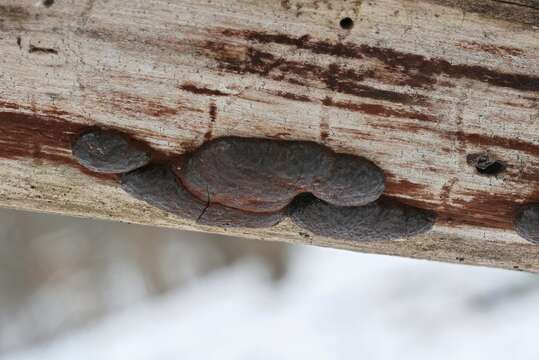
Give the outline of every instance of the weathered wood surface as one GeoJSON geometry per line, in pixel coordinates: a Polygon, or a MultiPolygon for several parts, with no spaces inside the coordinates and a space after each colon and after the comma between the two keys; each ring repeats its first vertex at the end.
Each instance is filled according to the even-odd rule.
{"type": "Polygon", "coordinates": [[[479,0],[379,0],[375,1],[313,0],[206,0],[59,0],[40,3],[36,0],[1,0],[0,5],[0,202],[3,206],[220,233],[430,259],[539,271],[539,247],[525,242],[510,229],[517,205],[539,200],[539,2],[532,0],[505,1],[479,0]],[[89,124],[122,130],[166,153],[184,153],[209,139],[226,135],[318,141],[337,151],[366,156],[385,170],[388,182],[386,194],[439,213],[439,222],[429,235],[402,241],[357,244],[306,235],[288,221],[268,230],[225,230],[194,225],[133,199],[121,190],[112,176],[96,176],[78,166],[70,154],[72,136],[89,124]],[[486,151],[504,162],[508,169],[493,178],[481,175],[466,162],[467,155],[486,151]],[[348,16],[355,22],[351,30],[341,29],[339,21],[348,16]]]}

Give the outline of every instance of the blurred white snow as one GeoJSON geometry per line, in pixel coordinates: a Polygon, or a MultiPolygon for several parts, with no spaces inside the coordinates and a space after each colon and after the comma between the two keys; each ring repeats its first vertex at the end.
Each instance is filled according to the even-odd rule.
{"type": "MultiPolygon", "coordinates": [[[[129,263],[130,256],[106,263],[114,267],[105,275],[112,308],[103,316],[84,321],[62,334],[6,351],[0,358],[4,360],[123,359],[137,360],[198,359],[210,360],[387,359],[537,359],[535,331],[539,322],[539,278],[530,274],[483,268],[438,263],[301,246],[287,247],[288,255],[272,251],[287,262],[286,270],[279,280],[275,280],[275,272],[258,250],[244,255],[211,271],[186,270],[207,267],[204,256],[219,258],[212,242],[182,240],[194,234],[152,229],[154,236],[174,237],[155,259],[156,263],[164,262],[169,269],[163,273],[190,273],[189,281],[169,280],[163,290],[150,297],[140,272],[149,270],[129,263]]],[[[75,292],[65,290],[65,284],[35,293],[32,301],[41,305],[27,307],[39,321],[53,325],[62,316],[62,310],[79,314],[93,291],[75,292]]],[[[47,237],[62,237],[63,258],[78,255],[69,239],[75,236],[65,229],[47,237]]],[[[101,232],[100,238],[109,247],[118,246],[125,250],[133,239],[125,241],[109,238],[101,232]]],[[[92,228],[106,231],[110,224],[90,222],[92,228]]],[[[132,226],[123,224],[121,232],[134,235],[128,231],[132,226]]],[[[16,327],[16,317],[5,315],[3,319],[10,319],[16,327]]],[[[75,278],[73,286],[88,282],[75,278]]],[[[227,243],[229,238],[215,241],[227,243]]],[[[51,258],[59,250],[51,250],[51,258]]],[[[84,278],[84,272],[74,275],[84,278]]]]}

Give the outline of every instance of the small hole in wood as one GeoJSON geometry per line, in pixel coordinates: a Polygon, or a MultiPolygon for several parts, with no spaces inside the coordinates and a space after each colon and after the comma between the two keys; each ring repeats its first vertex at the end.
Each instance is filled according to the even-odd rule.
{"type": "Polygon", "coordinates": [[[467,157],[467,163],[472,166],[474,166],[479,174],[487,176],[495,176],[500,174],[506,170],[506,164],[502,161],[495,158],[490,154],[486,153],[480,153],[476,154],[469,154],[467,157]]]}
{"type": "Polygon", "coordinates": [[[341,19],[340,23],[340,27],[343,29],[347,30],[351,29],[354,25],[354,21],[349,17],[344,17],[346,18],[341,19]]]}
{"type": "Polygon", "coordinates": [[[43,0],[42,4],[46,7],[50,7],[54,4],[55,0],[43,0]]]}

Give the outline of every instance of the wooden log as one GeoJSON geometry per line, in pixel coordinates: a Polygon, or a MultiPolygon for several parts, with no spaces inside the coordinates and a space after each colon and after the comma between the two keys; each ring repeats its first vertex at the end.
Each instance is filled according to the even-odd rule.
{"type": "Polygon", "coordinates": [[[527,243],[511,229],[515,211],[522,203],[539,202],[539,2],[535,0],[494,1],[490,0],[291,0],[273,1],[251,0],[85,0],[4,0],[0,5],[1,80],[0,85],[0,206],[195,230],[435,260],[539,271],[539,246],[527,243]],[[70,153],[74,135],[89,125],[120,130],[168,155],[188,152],[210,139],[228,135],[321,142],[335,151],[363,156],[377,163],[387,175],[386,195],[440,214],[435,229],[426,235],[406,240],[360,243],[311,236],[288,221],[272,228],[260,230],[210,228],[176,217],[132,198],[119,188],[114,176],[94,174],[79,166],[70,153]],[[478,154],[493,160],[494,167],[476,169],[478,154]]]}

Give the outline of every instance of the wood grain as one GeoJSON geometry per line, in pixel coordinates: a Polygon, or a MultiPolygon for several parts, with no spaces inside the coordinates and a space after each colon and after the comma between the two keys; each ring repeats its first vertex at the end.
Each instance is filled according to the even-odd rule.
{"type": "Polygon", "coordinates": [[[57,0],[48,8],[32,0],[4,0],[0,6],[0,48],[2,52],[0,80],[0,202],[2,206],[156,225],[413,257],[539,271],[539,247],[527,243],[513,232],[510,226],[518,205],[539,200],[539,5],[537,1],[399,0],[360,1],[162,0],[57,0]],[[416,206],[437,211],[440,217],[434,231],[425,237],[402,241],[359,244],[309,236],[288,222],[265,231],[225,230],[200,226],[165,213],[135,200],[119,189],[115,176],[91,174],[76,164],[69,151],[74,136],[88,125],[122,130],[169,156],[190,151],[209,139],[228,135],[318,141],[338,152],[355,154],[371,159],[385,171],[388,181],[386,195],[416,206]],[[507,170],[496,176],[483,176],[465,160],[469,154],[487,152],[507,165],[507,170]],[[345,16],[355,21],[351,30],[340,29],[339,22],[345,16]]]}

